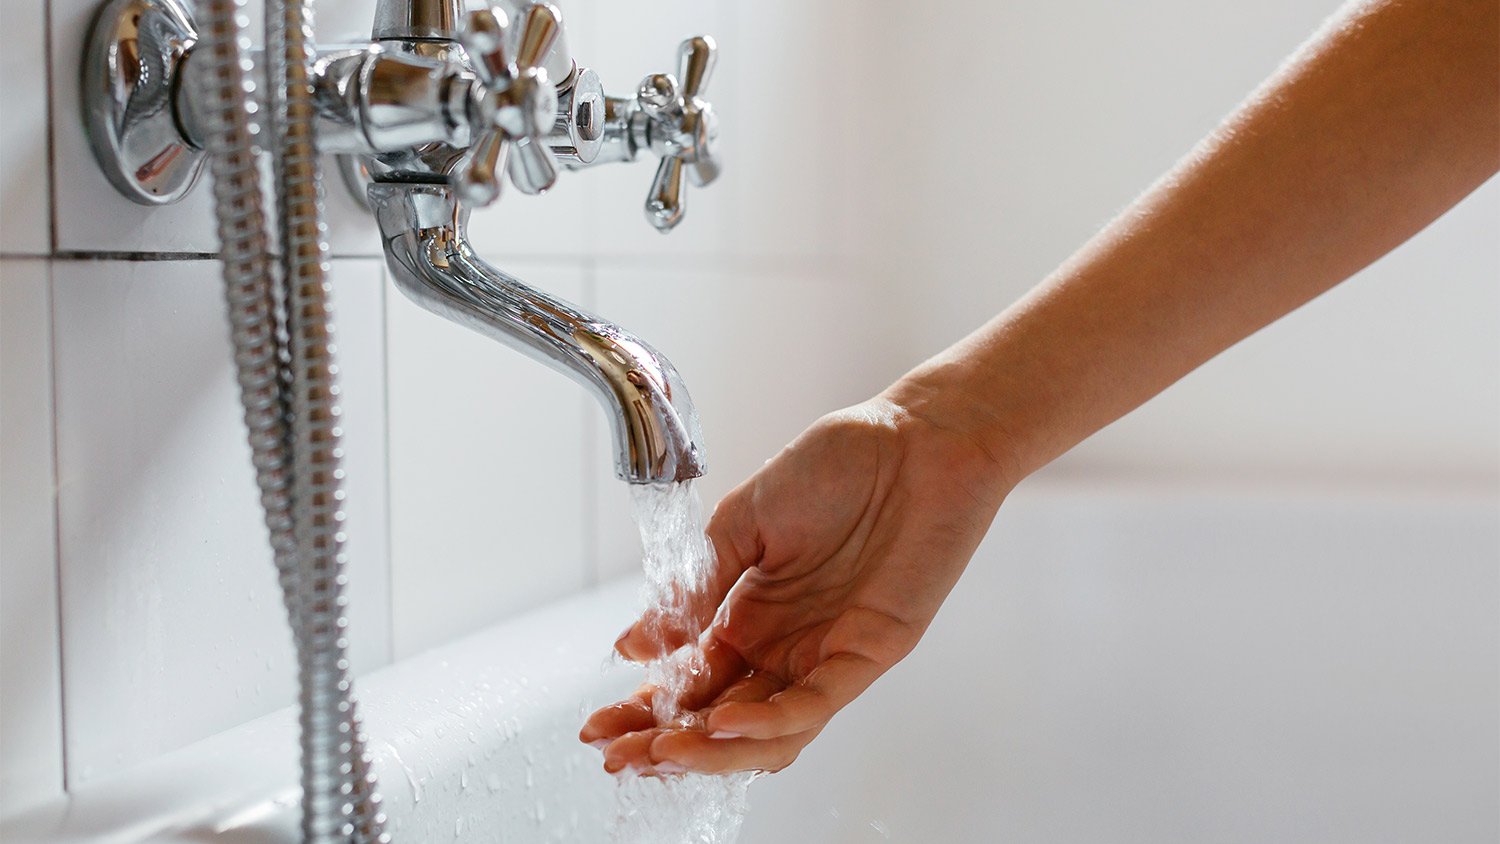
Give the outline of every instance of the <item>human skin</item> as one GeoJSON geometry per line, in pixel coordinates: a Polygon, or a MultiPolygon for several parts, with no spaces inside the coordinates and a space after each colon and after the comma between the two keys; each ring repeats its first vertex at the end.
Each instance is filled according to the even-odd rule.
{"type": "Polygon", "coordinates": [[[1009,491],[1021,480],[1230,346],[1342,281],[1418,232],[1500,170],[1500,4],[1492,0],[1375,0],[1347,6],[1189,155],[1034,290],[976,332],[912,371],[874,399],[821,419],[718,504],[707,530],[718,554],[717,567],[682,630],[649,617],[628,629],[615,646],[625,657],[643,662],[691,641],[703,649],[708,667],[683,703],[700,716],[692,727],[655,724],[648,688],[589,717],[579,738],[603,748],[606,771],[648,774],[780,769],[791,763],[834,715],[914,647],[974,553],[1009,491]]]}

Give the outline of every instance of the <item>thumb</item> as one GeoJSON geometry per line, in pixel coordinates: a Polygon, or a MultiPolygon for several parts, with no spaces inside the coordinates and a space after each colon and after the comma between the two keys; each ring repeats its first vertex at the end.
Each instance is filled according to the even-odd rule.
{"type": "Polygon", "coordinates": [[[715,509],[707,529],[710,555],[707,574],[701,587],[670,595],[666,606],[650,607],[616,639],[615,649],[628,660],[643,662],[668,654],[697,639],[713,620],[728,593],[748,568],[756,564],[759,558],[758,532],[748,503],[750,499],[742,487],[724,498],[715,509]]]}

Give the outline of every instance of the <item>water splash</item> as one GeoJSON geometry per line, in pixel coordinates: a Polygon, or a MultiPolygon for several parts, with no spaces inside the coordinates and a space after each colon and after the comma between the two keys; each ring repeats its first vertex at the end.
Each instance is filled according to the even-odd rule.
{"type": "MultiPolygon", "coordinates": [[[[630,490],[635,516],[642,540],[644,577],[643,600],[645,607],[659,611],[660,624],[682,626],[687,623],[689,596],[703,591],[715,560],[713,549],[705,534],[701,501],[692,480],[678,484],[632,486],[630,490]]],[[[682,723],[684,716],[679,704],[688,684],[704,668],[695,649],[685,648],[667,658],[653,661],[647,665],[647,681],[662,691],[654,696],[654,713],[658,723],[682,723]]]]}
{"type": "Polygon", "coordinates": [[[748,787],[753,774],[735,774],[726,776],[685,775],[661,778],[628,778],[621,781],[618,791],[618,811],[611,834],[613,844],[734,844],[748,810],[748,787]]]}
{"type": "MultiPolygon", "coordinates": [[[[723,776],[688,775],[653,778],[625,777],[619,785],[617,815],[610,839],[619,844],[733,844],[748,810],[747,794],[753,773],[723,776]]],[[[713,549],[705,534],[702,503],[692,481],[676,484],[632,486],[631,496],[644,550],[644,606],[659,610],[663,623],[683,625],[687,617],[689,597],[704,590],[715,561],[713,549]]],[[[653,699],[654,714],[658,724],[691,724],[692,714],[683,712],[680,701],[691,680],[704,669],[701,659],[694,648],[685,648],[673,655],[649,663],[646,670],[646,681],[658,687],[653,699]]]]}

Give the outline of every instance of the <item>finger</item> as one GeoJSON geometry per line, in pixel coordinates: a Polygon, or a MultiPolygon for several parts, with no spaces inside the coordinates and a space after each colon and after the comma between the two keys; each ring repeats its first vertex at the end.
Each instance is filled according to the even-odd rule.
{"type": "Polygon", "coordinates": [[[691,655],[693,664],[686,668],[687,681],[679,700],[680,707],[685,710],[699,710],[720,696],[725,690],[741,680],[750,672],[746,663],[737,651],[715,638],[709,638],[697,654],[691,655]]]}
{"type": "Polygon", "coordinates": [[[579,734],[580,741],[602,749],[610,742],[627,733],[643,730],[655,726],[652,704],[653,688],[643,687],[628,699],[599,709],[588,718],[579,734]]]}
{"type": "Polygon", "coordinates": [[[722,774],[740,771],[779,771],[793,763],[804,747],[817,736],[819,728],[800,734],[762,741],[749,739],[720,740],[711,738],[696,730],[680,730],[664,731],[653,737],[648,752],[651,770],[662,772],[690,772],[706,774],[722,774]]]}
{"type": "Polygon", "coordinates": [[[633,662],[644,663],[671,653],[692,641],[694,637],[687,632],[687,625],[668,621],[668,614],[656,609],[645,611],[642,617],[627,628],[616,641],[614,647],[620,655],[633,662]]]}
{"type": "MultiPolygon", "coordinates": [[[[694,665],[681,668],[688,680],[679,700],[680,709],[694,711],[722,697],[727,688],[732,688],[745,677],[746,665],[738,653],[718,640],[710,639],[698,654],[685,654],[675,658],[693,658],[694,665]]],[[[598,746],[600,742],[611,741],[627,733],[658,726],[654,711],[655,687],[644,684],[629,698],[598,710],[587,719],[579,735],[581,742],[598,746]]]]}
{"type": "MultiPolygon", "coordinates": [[[[693,771],[703,773],[723,773],[741,770],[779,770],[792,762],[803,747],[817,734],[816,730],[800,736],[766,742],[743,739],[726,741],[713,739],[697,728],[653,727],[624,735],[605,748],[606,770],[612,773],[627,770],[643,775],[673,774],[693,771]]],[[[757,672],[744,677],[724,689],[715,700],[715,704],[734,701],[763,701],[784,687],[784,682],[769,674],[757,672]]]]}
{"type": "Polygon", "coordinates": [[[654,728],[628,733],[611,742],[604,750],[603,768],[607,773],[616,774],[627,771],[641,774],[654,772],[654,766],[650,754],[650,748],[654,740],[666,730],[666,728],[654,728]]]}
{"type": "Polygon", "coordinates": [[[832,656],[819,665],[802,680],[773,695],[764,702],[745,701],[724,703],[708,715],[707,732],[715,735],[766,740],[795,735],[821,726],[878,678],[884,668],[871,659],[851,653],[840,653],[832,656]]]}
{"type": "Polygon", "coordinates": [[[747,569],[757,563],[760,555],[759,540],[749,502],[748,484],[733,491],[720,502],[711,517],[707,532],[714,558],[702,590],[694,594],[682,597],[680,608],[666,613],[657,609],[649,610],[617,639],[615,647],[622,656],[633,661],[645,662],[671,652],[695,640],[714,618],[728,593],[747,569]]]}

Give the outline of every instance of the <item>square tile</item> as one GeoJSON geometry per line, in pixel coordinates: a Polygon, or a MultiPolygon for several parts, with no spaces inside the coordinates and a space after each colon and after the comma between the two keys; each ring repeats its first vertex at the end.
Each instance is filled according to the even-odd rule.
{"type": "Polygon", "coordinates": [[[874,17],[856,0],[827,0],[814,4],[789,0],[754,3],[730,3],[726,21],[715,34],[721,47],[723,66],[734,77],[733,84],[714,97],[723,124],[720,146],[725,163],[722,178],[702,196],[703,203],[723,203],[731,236],[725,251],[738,256],[825,257],[848,251],[839,240],[844,228],[882,197],[869,195],[883,184],[881,178],[859,183],[857,166],[881,145],[869,142],[878,135],[861,134],[857,120],[873,111],[891,112],[876,107],[877,95],[861,75],[863,58],[871,47],[865,31],[874,17]]]}
{"type": "Polygon", "coordinates": [[[0,253],[41,255],[50,252],[50,203],[48,177],[46,63],[45,0],[17,0],[6,5],[7,47],[0,55],[0,79],[6,80],[0,91],[0,165],[0,253]]]}
{"type": "Polygon", "coordinates": [[[0,815],[34,801],[63,793],[63,760],[60,645],[58,616],[55,499],[53,464],[51,353],[48,265],[44,260],[0,260],[0,478],[0,661],[0,815]]]}
{"type": "Polygon", "coordinates": [[[469,234],[475,249],[487,259],[502,265],[517,258],[534,262],[539,259],[560,260],[576,259],[590,249],[593,241],[589,225],[589,210],[594,205],[597,185],[593,172],[574,173],[562,171],[556,186],[538,197],[523,194],[507,181],[497,202],[487,207],[474,209],[471,216],[469,234]]]}
{"type": "MultiPolygon", "coordinates": [[[[584,587],[590,572],[583,422],[594,401],[580,385],[510,348],[428,312],[392,290],[389,311],[389,359],[391,510],[395,652],[403,658],[584,587]]],[[[579,301],[584,289],[580,264],[496,262],[502,269],[563,299],[579,301]]]]}
{"type": "MultiPolygon", "coordinates": [[[[260,511],[234,383],[217,262],[66,261],[55,265],[58,478],[69,787],[73,787],[292,703],[295,682],[290,640],[260,511]]],[[[353,657],[356,671],[383,665],[389,659],[389,578],[385,525],[383,293],[377,261],[335,261],[333,275],[347,431],[353,657]]]]}

